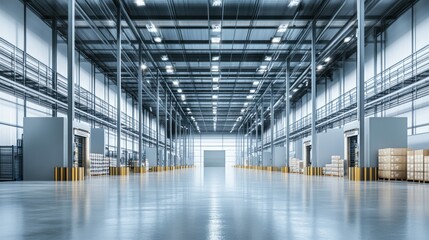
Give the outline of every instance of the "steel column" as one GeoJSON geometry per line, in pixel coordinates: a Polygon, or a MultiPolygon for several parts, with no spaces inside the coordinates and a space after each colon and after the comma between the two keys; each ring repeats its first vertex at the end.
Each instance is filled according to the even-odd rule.
{"type": "Polygon", "coordinates": [[[285,117],[285,134],[286,140],[285,138],[286,162],[286,166],[289,167],[289,161],[290,155],[289,157],[290,148],[289,150],[290,142],[289,144],[290,138],[289,139],[290,131],[290,121],[289,123],[290,117],[290,68],[290,61],[291,60],[287,59],[286,65],[285,76],[286,74],[285,81],[286,89],[285,100],[286,104],[285,117]]]}
{"type": "Polygon", "coordinates": [[[157,104],[156,117],[156,154],[157,166],[161,165],[160,164],[159,155],[159,126],[160,122],[159,117],[159,109],[160,105],[159,103],[160,99],[160,95],[159,91],[160,91],[159,71],[158,70],[157,77],[157,94],[156,101],[157,99],[156,106],[157,104]]]}
{"type": "Polygon", "coordinates": [[[271,166],[274,166],[274,103],[273,88],[273,84],[271,84],[270,91],[271,91],[270,102],[270,111],[271,115],[270,120],[270,125],[271,143],[270,142],[271,149],[271,166]]]}
{"type": "Polygon", "coordinates": [[[311,104],[312,108],[311,121],[312,121],[311,126],[311,165],[314,166],[318,166],[317,164],[316,147],[317,149],[316,124],[317,113],[316,106],[316,92],[317,88],[316,73],[316,23],[313,19],[312,24],[311,33],[311,104]]]}
{"type": "Polygon", "coordinates": [[[166,91],[165,92],[165,119],[164,136],[164,155],[163,166],[167,166],[167,141],[168,119],[167,107],[168,105],[168,95],[166,91]]]}
{"type": "Polygon", "coordinates": [[[180,114],[179,117],[179,130],[178,128],[179,132],[179,154],[180,158],[179,161],[179,165],[182,166],[183,157],[182,156],[182,118],[180,114]]]}
{"type": "Polygon", "coordinates": [[[121,18],[121,1],[118,1],[117,14],[116,24],[117,42],[117,51],[116,55],[117,59],[117,110],[117,163],[117,167],[120,167],[121,163],[121,59],[122,47],[121,42],[122,38],[121,31],[122,33],[121,18]]]}
{"type": "Polygon", "coordinates": [[[67,141],[68,144],[67,149],[67,158],[68,156],[67,166],[70,172],[73,165],[74,151],[74,137],[73,124],[75,113],[74,99],[75,97],[74,85],[75,75],[75,0],[68,0],[68,20],[67,51],[67,57],[68,73],[68,100],[67,123],[67,141]]]}
{"type": "Polygon", "coordinates": [[[357,89],[357,119],[359,123],[359,167],[369,167],[369,158],[365,162],[365,152],[364,143],[365,135],[364,122],[365,118],[364,97],[364,77],[365,57],[364,55],[365,51],[364,47],[365,35],[365,15],[364,0],[357,0],[357,17],[358,21],[357,38],[357,84],[356,82],[357,89]]]}
{"type": "Polygon", "coordinates": [[[256,134],[255,138],[256,142],[255,140],[256,150],[256,166],[258,166],[260,161],[259,159],[258,142],[258,125],[259,127],[258,120],[258,107],[256,107],[255,112],[255,128],[256,134]]]}
{"type": "MultiPolygon", "coordinates": [[[[57,98],[57,54],[58,50],[57,45],[58,41],[57,40],[57,20],[55,16],[52,21],[52,50],[51,48],[52,56],[52,87],[54,91],[54,96],[56,100],[57,98]]],[[[53,103],[52,106],[52,117],[57,117],[57,103],[53,103]]]]}
{"type": "Polygon", "coordinates": [[[261,131],[260,135],[261,141],[261,154],[260,165],[263,166],[264,156],[263,147],[264,149],[264,114],[263,116],[264,110],[264,97],[262,97],[261,100],[261,109],[260,113],[261,113],[260,119],[261,123],[261,131]]]}
{"type": "Polygon", "coordinates": [[[170,136],[170,156],[168,165],[171,166],[172,166],[173,152],[173,141],[172,143],[173,137],[173,133],[172,129],[173,125],[173,98],[171,98],[170,105],[170,123],[170,136]]]}
{"type": "Polygon", "coordinates": [[[143,139],[142,128],[143,121],[142,112],[142,90],[143,78],[142,74],[143,70],[141,67],[143,63],[142,48],[142,44],[139,44],[139,54],[138,73],[138,112],[139,116],[138,119],[139,124],[138,129],[139,133],[139,137],[138,144],[139,142],[138,153],[139,168],[140,167],[142,166],[143,158],[142,137],[143,139]]]}
{"type": "MultiPolygon", "coordinates": [[[[23,13],[23,39],[24,43],[23,56],[23,78],[24,86],[26,86],[26,77],[27,69],[26,65],[27,61],[26,62],[27,54],[27,0],[23,0],[23,8],[24,6],[23,13]]],[[[24,95],[23,106],[24,114],[24,118],[27,117],[27,97],[25,92],[24,95]]],[[[73,13],[74,11],[74,3],[73,5],[73,13]]],[[[70,14],[70,6],[69,8],[69,16],[70,14]]],[[[70,5],[70,0],[69,3],[70,5]]]]}

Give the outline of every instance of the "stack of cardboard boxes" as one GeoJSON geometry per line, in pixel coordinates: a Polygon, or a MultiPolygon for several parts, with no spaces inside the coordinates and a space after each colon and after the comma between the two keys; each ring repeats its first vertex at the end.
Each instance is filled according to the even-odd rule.
{"type": "MultiPolygon", "coordinates": [[[[425,176],[429,171],[425,170],[425,165],[429,164],[429,150],[409,150],[407,154],[407,178],[408,180],[419,181],[426,181],[425,176]]],[[[428,170],[429,170],[429,165],[427,169],[428,170]]]]}
{"type": "Polygon", "coordinates": [[[407,153],[408,149],[404,148],[388,148],[386,149],[379,149],[379,154],[378,152],[379,157],[378,162],[379,172],[379,178],[384,179],[399,180],[403,180],[407,179],[407,153]]]}
{"type": "Polygon", "coordinates": [[[425,182],[429,182],[429,156],[424,156],[424,165],[423,163],[424,169],[424,180],[425,182]]]}
{"type": "Polygon", "coordinates": [[[291,158],[289,164],[290,162],[290,172],[293,173],[303,173],[303,171],[304,165],[303,160],[302,160],[295,158],[291,158]]]}
{"type": "Polygon", "coordinates": [[[342,157],[338,156],[334,155],[335,156],[331,156],[331,162],[330,164],[326,164],[324,168],[323,169],[323,174],[326,175],[335,176],[344,177],[344,172],[345,166],[344,162],[346,162],[340,158],[342,157]]]}

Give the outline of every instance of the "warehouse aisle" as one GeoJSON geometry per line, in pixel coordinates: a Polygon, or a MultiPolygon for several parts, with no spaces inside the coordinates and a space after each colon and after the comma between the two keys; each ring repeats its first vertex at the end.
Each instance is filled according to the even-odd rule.
{"type": "Polygon", "coordinates": [[[429,199],[429,185],[396,182],[356,183],[333,177],[314,177],[310,178],[300,175],[275,173],[238,169],[206,168],[147,174],[124,177],[100,177],[81,183],[29,182],[0,183],[0,239],[95,239],[199,239],[381,239],[426,239],[429,222],[429,209],[425,207],[429,199]]]}

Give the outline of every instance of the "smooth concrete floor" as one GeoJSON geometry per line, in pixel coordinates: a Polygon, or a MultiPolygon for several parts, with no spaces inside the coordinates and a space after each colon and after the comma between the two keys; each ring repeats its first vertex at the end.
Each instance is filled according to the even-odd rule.
{"type": "Polygon", "coordinates": [[[171,172],[151,173],[121,177],[95,177],[84,182],[71,183],[39,182],[0,182],[0,239],[100,239],[185,239],[189,240],[218,239],[349,239],[429,239],[429,184],[422,184],[402,182],[388,182],[358,183],[335,177],[307,177],[302,175],[229,168],[209,168],[205,169],[188,169],[171,172]]]}

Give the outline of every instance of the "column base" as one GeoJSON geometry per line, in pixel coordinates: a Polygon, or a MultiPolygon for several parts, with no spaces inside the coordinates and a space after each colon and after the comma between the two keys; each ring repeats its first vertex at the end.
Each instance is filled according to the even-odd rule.
{"type": "Polygon", "coordinates": [[[323,168],[321,167],[305,167],[304,170],[304,175],[313,176],[319,176],[323,175],[323,168]]]}
{"type": "Polygon", "coordinates": [[[289,167],[288,167],[284,166],[286,167],[281,167],[281,172],[285,173],[289,173],[290,171],[289,167]]]}
{"type": "Polygon", "coordinates": [[[134,167],[133,172],[136,173],[143,174],[141,173],[146,173],[146,167],[134,167]]]}
{"type": "Polygon", "coordinates": [[[109,170],[110,175],[113,176],[122,176],[129,175],[129,167],[110,167],[109,170]]]}
{"type": "Polygon", "coordinates": [[[349,171],[348,172],[349,180],[354,181],[378,181],[378,168],[376,167],[361,167],[363,168],[357,167],[349,167],[348,169],[349,171]]]}
{"type": "Polygon", "coordinates": [[[84,180],[84,172],[85,172],[83,167],[72,167],[71,169],[66,167],[55,167],[54,170],[54,181],[80,181],[84,180]]]}

